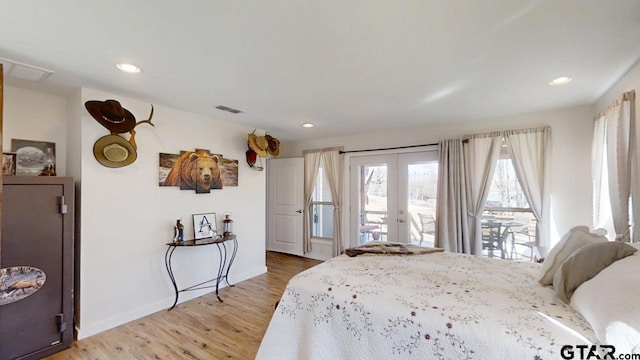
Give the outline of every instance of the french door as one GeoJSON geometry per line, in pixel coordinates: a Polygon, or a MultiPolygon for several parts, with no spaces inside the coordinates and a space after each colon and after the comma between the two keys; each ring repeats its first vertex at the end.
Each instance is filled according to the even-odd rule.
{"type": "Polygon", "coordinates": [[[409,243],[425,246],[433,246],[435,229],[435,217],[437,186],[438,158],[437,150],[408,153],[352,157],[350,164],[350,180],[351,224],[353,244],[373,240],[409,243]]]}

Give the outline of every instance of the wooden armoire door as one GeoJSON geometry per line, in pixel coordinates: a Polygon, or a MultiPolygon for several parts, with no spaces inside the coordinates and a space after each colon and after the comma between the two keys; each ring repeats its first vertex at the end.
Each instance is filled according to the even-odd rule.
{"type": "Polygon", "coordinates": [[[15,177],[6,176],[3,180],[3,203],[2,245],[1,262],[3,267],[28,266],[42,270],[46,276],[46,281],[40,289],[31,295],[15,302],[0,306],[0,359],[37,359],[71,346],[73,327],[73,240],[73,182],[72,178],[54,177],[15,177]]]}

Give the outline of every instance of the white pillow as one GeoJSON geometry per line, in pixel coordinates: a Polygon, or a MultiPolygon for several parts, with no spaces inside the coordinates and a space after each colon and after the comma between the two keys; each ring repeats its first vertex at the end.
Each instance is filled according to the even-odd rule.
{"type": "Polygon", "coordinates": [[[591,325],[600,343],[615,346],[616,354],[636,354],[640,352],[640,250],[635,254],[614,262],[591,279],[585,282],[576,289],[571,299],[570,305],[581,314],[591,325]]]}
{"type": "Polygon", "coordinates": [[[601,235],[594,234],[589,232],[589,228],[585,226],[576,226],[569,230],[555,246],[550,251],[543,263],[539,279],[539,283],[543,285],[552,285],[554,275],[560,266],[571,254],[574,251],[582,246],[593,243],[607,241],[607,238],[601,235]]]}

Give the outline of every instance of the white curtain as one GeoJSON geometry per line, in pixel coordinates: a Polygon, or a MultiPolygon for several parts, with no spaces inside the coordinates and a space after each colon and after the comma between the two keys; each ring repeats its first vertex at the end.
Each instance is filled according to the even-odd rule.
{"type": "Polygon", "coordinates": [[[602,219],[601,200],[603,192],[603,175],[605,167],[604,158],[604,153],[606,134],[606,122],[605,118],[601,116],[596,118],[594,122],[594,126],[591,158],[592,162],[591,166],[592,172],[592,212],[593,228],[599,228],[602,224],[602,219]]]}
{"type": "Polygon", "coordinates": [[[333,148],[307,150],[303,152],[305,173],[304,180],[304,198],[305,202],[303,234],[304,252],[306,253],[311,251],[311,214],[309,210],[311,203],[320,165],[322,164],[329,186],[331,192],[332,202],[334,207],[333,216],[333,223],[334,227],[333,236],[333,255],[336,256],[342,252],[344,245],[342,241],[341,220],[341,210],[343,187],[343,172],[344,164],[343,155],[339,153],[344,147],[335,147],[333,148]]]}
{"type": "Polygon", "coordinates": [[[615,232],[612,217],[608,187],[608,169],[606,155],[606,134],[607,122],[604,114],[596,117],[594,124],[594,132],[592,146],[592,217],[594,229],[601,228],[607,230],[607,236],[612,239],[615,238],[615,232]]]}
{"type": "Polygon", "coordinates": [[[628,242],[630,238],[629,202],[631,186],[631,111],[632,103],[635,99],[635,93],[624,93],[606,112],[607,126],[607,145],[606,149],[607,157],[607,163],[609,175],[609,194],[613,217],[613,222],[616,235],[616,240],[628,242]]]}
{"type": "Polygon", "coordinates": [[[632,239],[633,242],[640,242],[640,126],[636,117],[635,102],[635,91],[630,91],[625,94],[626,102],[628,102],[629,108],[629,116],[631,124],[631,152],[632,156],[631,163],[631,187],[632,209],[632,230],[633,234],[632,239]]]}
{"type": "Polygon", "coordinates": [[[550,192],[550,162],[551,128],[546,127],[528,129],[504,131],[503,135],[519,182],[533,214],[536,219],[537,244],[546,247],[550,246],[549,232],[550,192]]]}
{"type": "Polygon", "coordinates": [[[334,148],[330,149],[325,149],[322,153],[324,160],[324,168],[330,188],[334,209],[333,216],[334,232],[333,255],[335,256],[340,255],[344,248],[345,244],[343,244],[341,233],[341,210],[343,187],[343,166],[344,158],[340,151],[343,148],[334,148]]]}
{"type": "Polygon", "coordinates": [[[594,212],[599,211],[593,222],[602,221],[603,215],[600,211],[605,197],[604,182],[604,162],[608,176],[608,194],[616,241],[630,241],[631,236],[630,231],[629,205],[632,189],[634,193],[634,224],[638,223],[640,207],[638,172],[638,166],[639,162],[635,143],[638,137],[635,114],[635,91],[630,91],[623,94],[610,105],[605,112],[597,117],[594,127],[593,153],[594,205],[594,212]]]}
{"type": "Polygon", "coordinates": [[[312,199],[314,187],[319,169],[322,153],[320,152],[304,152],[304,191],[303,232],[303,249],[305,253],[311,251],[311,228],[310,230],[311,221],[310,206],[312,199]]]}
{"type": "Polygon", "coordinates": [[[464,152],[462,139],[440,141],[439,146],[438,192],[437,197],[435,246],[443,248],[447,251],[474,254],[477,249],[469,232],[466,190],[464,152]]]}
{"type": "Polygon", "coordinates": [[[467,192],[467,205],[469,217],[468,221],[472,243],[471,254],[482,255],[481,215],[489,192],[490,184],[494,174],[496,165],[500,150],[502,136],[502,132],[493,132],[491,133],[472,135],[468,136],[468,142],[464,147],[465,177],[467,192]]]}

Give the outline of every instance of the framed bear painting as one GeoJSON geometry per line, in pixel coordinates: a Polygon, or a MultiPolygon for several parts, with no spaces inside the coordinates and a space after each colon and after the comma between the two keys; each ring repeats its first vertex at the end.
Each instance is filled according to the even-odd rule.
{"type": "Polygon", "coordinates": [[[210,189],[221,189],[225,186],[238,186],[238,160],[224,159],[221,154],[212,154],[209,150],[201,149],[195,149],[195,151],[183,151],[179,154],[159,153],[159,186],[173,186],[178,187],[182,190],[195,190],[196,193],[210,193],[210,189]]]}

